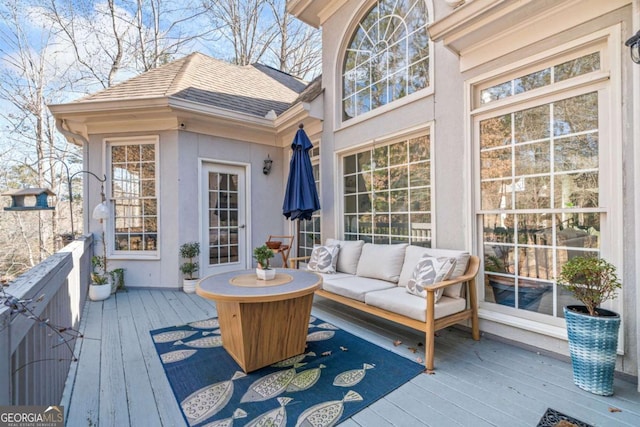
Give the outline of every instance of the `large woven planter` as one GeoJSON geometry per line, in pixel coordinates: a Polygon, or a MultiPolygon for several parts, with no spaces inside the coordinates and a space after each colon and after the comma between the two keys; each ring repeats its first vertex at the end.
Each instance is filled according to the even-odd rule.
{"type": "Polygon", "coordinates": [[[566,306],[564,310],[569,341],[569,348],[572,361],[574,383],[582,389],[598,395],[609,396],[613,394],[613,382],[616,358],[616,354],[620,316],[614,312],[598,308],[599,316],[591,316],[586,314],[586,308],[582,306],[566,306]]]}

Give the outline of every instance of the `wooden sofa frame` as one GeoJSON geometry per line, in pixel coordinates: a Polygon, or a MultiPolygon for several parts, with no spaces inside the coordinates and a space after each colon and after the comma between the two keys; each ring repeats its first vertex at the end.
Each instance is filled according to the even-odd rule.
{"type": "MultiPolygon", "coordinates": [[[[435,332],[465,320],[471,320],[472,338],[477,341],[480,339],[477,298],[476,279],[480,263],[478,257],[471,255],[465,274],[454,279],[437,283],[426,288],[427,292],[426,303],[426,323],[397,313],[368,305],[363,302],[329,292],[323,289],[317,290],[315,294],[359,310],[411,328],[425,333],[425,366],[427,370],[434,370],[434,356],[435,332]],[[435,320],[435,291],[459,283],[464,283],[465,289],[465,297],[467,301],[467,308],[463,311],[452,314],[435,320]]],[[[296,268],[297,262],[309,257],[289,258],[291,268],[296,268]]]]}

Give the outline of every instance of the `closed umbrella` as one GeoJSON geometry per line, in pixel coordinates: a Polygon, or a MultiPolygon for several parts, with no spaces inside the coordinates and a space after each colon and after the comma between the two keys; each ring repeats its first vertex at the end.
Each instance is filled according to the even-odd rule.
{"type": "Polygon", "coordinates": [[[303,125],[301,123],[295,137],[291,145],[293,152],[290,162],[289,174],[283,204],[283,212],[284,216],[292,220],[310,220],[314,211],[320,210],[320,205],[308,151],[313,147],[311,142],[303,129],[303,125]]]}

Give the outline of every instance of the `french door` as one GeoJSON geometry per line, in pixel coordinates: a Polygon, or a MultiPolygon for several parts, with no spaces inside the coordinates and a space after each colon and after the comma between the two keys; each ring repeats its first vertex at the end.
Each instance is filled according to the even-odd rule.
{"type": "Polygon", "coordinates": [[[245,168],[241,166],[213,163],[203,163],[201,181],[201,192],[202,227],[201,246],[202,250],[201,269],[201,277],[231,271],[247,269],[247,260],[246,195],[246,185],[245,168]]]}

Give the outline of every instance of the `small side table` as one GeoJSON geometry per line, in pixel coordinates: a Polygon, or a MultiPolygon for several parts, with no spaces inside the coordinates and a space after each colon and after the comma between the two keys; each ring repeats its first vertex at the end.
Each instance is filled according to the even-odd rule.
{"type": "Polygon", "coordinates": [[[268,281],[259,280],[253,270],[224,273],[207,277],[201,280],[196,288],[196,293],[202,297],[216,301],[223,343],[223,347],[245,372],[250,372],[304,352],[308,330],[308,324],[314,292],[319,288],[322,282],[322,277],[314,273],[288,269],[277,269],[276,278],[268,281]]]}

